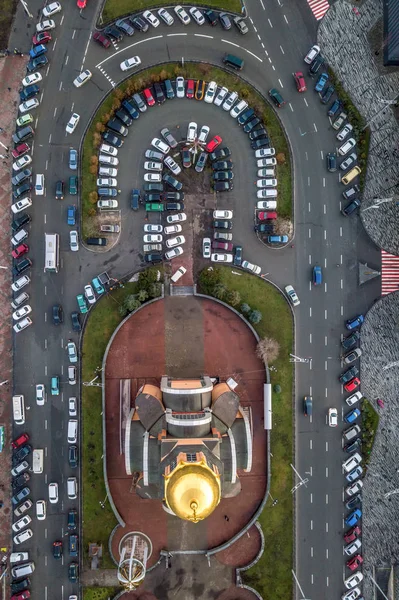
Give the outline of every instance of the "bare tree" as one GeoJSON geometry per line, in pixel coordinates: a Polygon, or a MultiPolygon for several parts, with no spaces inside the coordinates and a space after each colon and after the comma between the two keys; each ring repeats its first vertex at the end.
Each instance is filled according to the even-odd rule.
{"type": "Polygon", "coordinates": [[[280,345],[277,341],[272,338],[265,337],[261,340],[260,340],[257,346],[257,355],[266,365],[274,362],[278,357],[280,349],[280,345]]]}
{"type": "Polygon", "coordinates": [[[279,235],[287,235],[292,238],[293,230],[293,226],[292,222],[288,219],[278,217],[275,222],[275,233],[279,235]]]}

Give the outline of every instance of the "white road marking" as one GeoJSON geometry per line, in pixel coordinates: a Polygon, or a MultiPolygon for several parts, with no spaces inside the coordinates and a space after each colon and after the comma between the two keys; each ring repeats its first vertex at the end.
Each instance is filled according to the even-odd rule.
{"type": "Polygon", "coordinates": [[[269,18],[268,17],[268,21],[271,28],[273,28],[273,26],[269,18]]]}
{"type": "Polygon", "coordinates": [[[309,440],[310,446],[310,450],[312,450],[312,439],[309,440]]]}
{"type": "Polygon", "coordinates": [[[327,292],[327,284],[325,281],[325,289],[324,290],[326,294],[327,292]]]}
{"type": "Polygon", "coordinates": [[[65,61],[65,66],[68,64],[69,56],[68,54],[65,61]]]}
{"type": "Polygon", "coordinates": [[[312,315],[312,307],[309,307],[309,316],[311,319],[312,315]]]}
{"type": "Polygon", "coordinates": [[[324,154],[322,150],[320,152],[321,158],[323,161],[324,155],[324,154]]]}
{"type": "Polygon", "coordinates": [[[245,51],[252,56],[261,62],[263,62],[263,60],[255,54],[248,50],[244,48],[245,51]]]}
{"type": "Polygon", "coordinates": [[[341,289],[343,289],[343,281],[341,278],[341,289]]]}
{"type": "MultiPolygon", "coordinates": [[[[175,33],[171,34],[167,34],[167,37],[173,37],[182,36],[186,36],[189,34],[187,33],[175,33]]],[[[162,36],[156,36],[159,37],[164,37],[162,36]]]]}
{"type": "Polygon", "coordinates": [[[312,333],[310,333],[309,336],[309,342],[312,343],[312,333]]]}
{"type": "Polygon", "coordinates": [[[313,503],[313,495],[311,492],[310,497],[310,503],[313,503]]]}
{"type": "Polygon", "coordinates": [[[324,176],[323,179],[323,187],[326,187],[326,180],[324,176]]]}
{"type": "Polygon", "coordinates": [[[76,31],[74,28],[72,35],[72,39],[74,39],[76,32],[76,31]]]}
{"type": "Polygon", "coordinates": [[[327,575],[326,580],[326,585],[328,588],[329,584],[329,578],[327,575]]]}
{"type": "MultiPolygon", "coordinates": [[[[253,23],[253,27],[256,34],[257,33],[257,29],[255,25],[253,23]]],[[[259,38],[259,35],[258,36],[259,38]]]]}
{"type": "Polygon", "coordinates": [[[288,21],[286,15],[284,14],[283,16],[287,24],[288,24],[288,21]]]}
{"type": "MultiPolygon", "coordinates": [[[[343,230],[342,225],[339,230],[340,236],[341,238],[343,235],[343,230]]],[[[341,204],[340,205],[341,207],[341,204]]]]}
{"type": "Polygon", "coordinates": [[[309,106],[305,97],[303,99],[306,106],[308,107],[309,106]]]}
{"type": "Polygon", "coordinates": [[[202,34],[194,34],[195,37],[199,37],[211,39],[214,39],[213,36],[202,34]]]}
{"type": "Polygon", "coordinates": [[[311,556],[313,559],[313,551],[314,551],[312,546],[311,549],[311,556]]]}
{"type": "Polygon", "coordinates": [[[326,321],[328,318],[327,313],[327,309],[325,309],[325,317],[326,321]]]}
{"type": "Polygon", "coordinates": [[[54,111],[53,118],[55,118],[57,113],[57,107],[55,107],[54,111]]]}
{"type": "Polygon", "coordinates": [[[312,386],[310,386],[309,391],[309,395],[312,396],[312,386]]]}
{"type": "Polygon", "coordinates": [[[323,213],[326,214],[327,212],[327,207],[325,203],[323,206],[323,213]]]}
{"type": "Polygon", "coordinates": [[[57,38],[54,43],[53,50],[54,52],[57,42],[57,38]]]}
{"type": "Polygon", "coordinates": [[[45,528],[45,539],[47,539],[47,528],[45,528]]]}
{"type": "Polygon", "coordinates": [[[265,9],[265,7],[262,0],[260,0],[261,5],[263,9],[264,11],[265,9]]]}
{"type": "MultiPolygon", "coordinates": [[[[136,46],[140,44],[146,43],[156,39],[160,39],[164,36],[162,35],[158,35],[160,36],[154,36],[150,38],[145,38],[134,43],[127,47],[120,50],[109,56],[95,66],[98,68],[99,67],[109,60],[113,58],[118,54],[136,46]]],[[[188,35],[185,33],[183,34],[167,34],[167,37],[179,35],[188,35]]],[[[90,37],[89,39],[88,43],[90,41],[90,37]]]]}
{"type": "Polygon", "coordinates": [[[51,144],[52,136],[52,134],[49,135],[49,139],[48,143],[51,144]]]}
{"type": "Polygon", "coordinates": [[[278,79],[278,81],[280,85],[281,88],[283,88],[283,85],[280,79],[278,79]]]}
{"type": "Polygon", "coordinates": [[[45,428],[47,431],[48,426],[48,422],[46,418],[45,423],[45,428]]]}
{"type": "Polygon", "coordinates": [[[311,205],[309,201],[308,204],[308,212],[311,212],[311,205]]]}
{"type": "Polygon", "coordinates": [[[306,160],[308,160],[308,154],[306,151],[305,154],[306,160]]]}
{"type": "Polygon", "coordinates": [[[326,478],[328,478],[328,468],[327,466],[325,470],[326,474],[326,478]]]}
{"type": "Polygon", "coordinates": [[[312,531],[313,529],[313,520],[310,521],[310,527],[312,531]]]}
{"type": "Polygon", "coordinates": [[[46,76],[48,76],[49,71],[50,67],[50,64],[49,64],[46,70],[46,76]]]}
{"type": "Polygon", "coordinates": [[[327,547],[326,552],[326,559],[330,558],[329,557],[329,552],[327,547]]]}
{"type": "Polygon", "coordinates": [[[261,45],[264,50],[265,47],[263,43],[262,41],[261,44],[261,45]]]}
{"type": "Polygon", "coordinates": [[[283,49],[281,45],[280,44],[280,49],[283,55],[285,54],[283,49]]]}
{"type": "Polygon", "coordinates": [[[325,346],[329,345],[328,344],[328,339],[326,335],[325,337],[325,346]]]}
{"type": "Polygon", "coordinates": [[[294,112],[294,110],[290,102],[289,105],[289,106],[292,112],[294,112]]]}
{"type": "Polygon", "coordinates": [[[235,46],[235,47],[240,48],[240,45],[237,44],[230,41],[229,40],[221,39],[221,41],[229,44],[235,46]]]}
{"type": "Polygon", "coordinates": [[[61,91],[62,87],[62,82],[60,82],[59,87],[59,91],[61,91]]]}
{"type": "Polygon", "coordinates": [[[311,239],[311,230],[309,227],[308,234],[309,239],[311,239]]]}
{"type": "Polygon", "coordinates": [[[44,342],[44,346],[46,350],[47,348],[47,338],[45,338],[44,342]]]}
{"type": "Polygon", "coordinates": [[[343,305],[341,305],[341,315],[342,317],[344,313],[343,310],[343,305]]]}
{"type": "Polygon", "coordinates": [[[327,230],[324,230],[324,240],[328,239],[327,238],[327,230]]]}
{"type": "Polygon", "coordinates": [[[275,72],[275,67],[276,66],[272,65],[272,68],[275,72]]]}
{"type": "Polygon", "coordinates": [[[327,453],[329,449],[328,441],[326,441],[326,449],[325,447],[326,451],[327,453]]]}
{"type": "Polygon", "coordinates": [[[315,123],[313,124],[315,132],[317,132],[317,128],[315,123]]]}

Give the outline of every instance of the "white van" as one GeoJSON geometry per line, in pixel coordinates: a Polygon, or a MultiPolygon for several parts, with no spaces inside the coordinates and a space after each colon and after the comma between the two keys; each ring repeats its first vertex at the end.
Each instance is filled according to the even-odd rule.
{"type": "Polygon", "coordinates": [[[68,381],[70,385],[76,385],[76,371],[77,373],[76,367],[72,366],[68,366],[68,381]]]}
{"type": "Polygon", "coordinates": [[[39,474],[43,472],[43,467],[44,453],[43,449],[34,449],[33,452],[33,472],[39,474]]]}
{"type": "Polygon", "coordinates": [[[45,188],[44,179],[44,174],[38,174],[36,175],[35,186],[35,194],[38,195],[44,195],[45,188]]]}
{"type": "Polygon", "coordinates": [[[18,279],[13,283],[12,283],[11,287],[14,292],[16,292],[23,288],[25,285],[29,284],[31,280],[30,280],[29,276],[25,275],[24,275],[18,279]]]}
{"type": "Polygon", "coordinates": [[[67,494],[69,499],[76,499],[77,497],[77,478],[75,477],[71,477],[67,479],[67,494]]]}
{"type": "Polygon", "coordinates": [[[35,569],[35,565],[34,562],[29,562],[13,567],[11,570],[11,574],[13,578],[17,579],[24,578],[33,573],[35,569]]]}
{"type": "Polygon", "coordinates": [[[69,444],[73,444],[77,443],[77,431],[78,421],[76,420],[69,420],[68,423],[68,442],[69,444]]]}
{"type": "Polygon", "coordinates": [[[171,279],[174,283],[178,281],[186,272],[188,270],[184,267],[182,266],[172,275],[171,279]]]}
{"type": "Polygon", "coordinates": [[[25,416],[24,395],[14,395],[12,401],[13,399],[13,416],[15,424],[19,425],[23,425],[25,422],[25,416]]]}
{"type": "Polygon", "coordinates": [[[16,233],[11,239],[13,246],[16,246],[23,242],[28,236],[28,232],[24,229],[22,229],[16,233]]]}

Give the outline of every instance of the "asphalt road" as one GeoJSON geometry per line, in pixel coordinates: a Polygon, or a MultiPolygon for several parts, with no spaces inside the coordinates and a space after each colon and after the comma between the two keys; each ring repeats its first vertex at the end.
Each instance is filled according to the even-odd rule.
{"type": "MultiPolygon", "coordinates": [[[[309,91],[302,96],[296,92],[291,72],[304,68],[303,57],[314,40],[315,23],[305,2],[281,6],[271,1],[252,2],[249,9],[249,20],[257,29],[242,37],[237,31],[223,32],[221,28],[166,26],[125,39],[111,52],[89,42],[97,8],[90,2],[82,17],[77,9],[56,14],[56,44],[49,51],[50,65],[43,82],[34,147],[34,173],[46,173],[46,196],[35,198],[29,241],[33,263],[30,291],[34,325],[15,337],[15,392],[24,393],[28,407],[26,430],[32,435],[33,446],[46,448],[45,474],[32,477],[32,499],[48,498],[47,485],[52,480],[60,484],[60,504],[49,505],[46,522],[33,521],[34,538],[29,546],[36,561],[36,571],[31,583],[34,596],[63,598],[78,588],[67,582],[67,548],[62,565],[51,557],[51,543],[62,536],[67,543],[66,512],[77,503],[66,500],[66,477],[76,474],[68,467],[66,431],[68,417],[67,398],[78,394],[78,388],[67,385],[67,361],[65,346],[69,338],[79,341],[71,329],[69,314],[76,309],[76,295],[91,278],[106,268],[116,278],[141,266],[142,213],[132,213],[128,206],[128,191],[142,181],[143,150],[165,124],[175,133],[177,124],[183,129],[191,119],[211,127],[211,133],[219,133],[232,149],[235,162],[235,187],[233,193],[218,195],[218,207],[234,207],[236,219],[233,239],[244,246],[244,257],[262,266],[263,272],[278,285],[294,284],[302,303],[296,310],[296,355],[310,360],[296,366],[296,470],[307,482],[296,491],[298,598],[336,598],[343,592],[342,534],[344,513],[341,438],[342,424],[334,430],[325,426],[328,407],[335,406],[342,412],[343,396],[337,377],[340,372],[340,337],[344,330],[344,319],[364,311],[379,294],[379,280],[358,288],[357,265],[359,259],[377,267],[380,256],[367,240],[357,217],[345,219],[339,213],[343,187],[336,174],[326,172],[324,155],[338,146],[325,110],[307,77],[309,91]],[[66,207],[70,198],[58,203],[54,197],[55,182],[73,174],[68,168],[68,148],[78,148],[84,128],[103,96],[122,79],[119,62],[138,53],[144,67],[161,61],[198,59],[219,65],[226,50],[245,58],[244,77],[264,93],[273,86],[279,87],[288,103],[279,113],[293,148],[296,228],[295,246],[276,252],[263,247],[252,232],[255,195],[256,164],[245,135],[222,109],[193,101],[175,99],[150,110],[133,125],[120,155],[121,161],[118,177],[123,224],[120,244],[104,255],[82,249],[74,255],[69,251],[66,207]],[[43,273],[44,233],[60,232],[62,268],[56,276],[43,273]],[[50,399],[44,407],[37,407],[34,400],[34,384],[44,382],[49,392],[50,378],[57,373],[61,378],[61,397],[50,399]],[[56,329],[51,322],[50,310],[54,302],[64,305],[65,323],[56,329]],[[93,79],[81,89],[75,89],[71,82],[84,67],[93,71],[93,79]],[[317,263],[323,267],[324,285],[314,289],[310,283],[312,266],[317,263]],[[310,392],[313,397],[314,412],[311,421],[302,416],[302,398],[310,392]],[[72,136],[66,136],[65,125],[74,110],[81,115],[81,123],[72,136]]],[[[26,50],[33,31],[30,22],[18,8],[17,29],[10,45],[26,50]]],[[[42,3],[32,2],[30,8],[34,15],[42,3]]]]}

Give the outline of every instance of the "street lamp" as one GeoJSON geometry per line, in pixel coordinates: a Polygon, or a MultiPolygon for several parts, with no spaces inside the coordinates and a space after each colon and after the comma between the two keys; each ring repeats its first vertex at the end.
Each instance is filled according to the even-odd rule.
{"type": "Polygon", "coordinates": [[[384,104],[384,107],[378,111],[377,112],[366,124],[363,128],[362,131],[363,131],[369,126],[372,121],[379,116],[379,114],[386,110],[389,106],[396,104],[398,96],[398,94],[396,94],[396,96],[391,100],[387,100],[379,98],[377,98],[377,101],[384,104]]]}
{"type": "MultiPolygon", "coordinates": [[[[391,197],[389,198],[375,199],[373,204],[363,209],[362,210],[363,213],[367,211],[368,210],[375,208],[379,208],[381,205],[387,203],[392,202],[396,199],[393,197],[391,197]]],[[[396,204],[399,204],[399,202],[396,202],[396,204]]]]}

